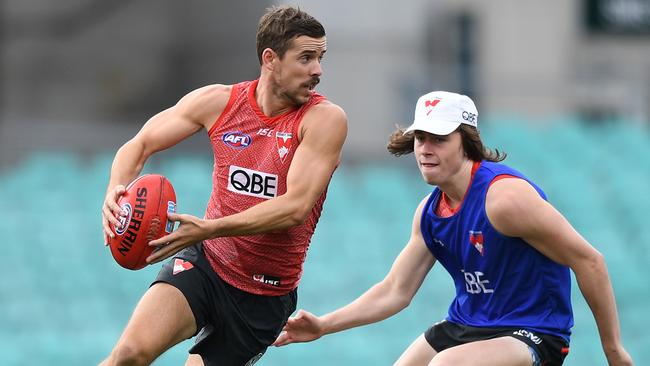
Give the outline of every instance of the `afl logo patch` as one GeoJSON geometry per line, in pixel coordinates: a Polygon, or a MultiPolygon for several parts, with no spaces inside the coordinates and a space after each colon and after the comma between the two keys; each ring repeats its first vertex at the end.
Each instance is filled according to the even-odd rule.
{"type": "Polygon", "coordinates": [[[115,227],[115,231],[117,235],[122,235],[127,229],[130,223],[130,222],[132,215],[132,208],[130,204],[128,203],[124,203],[121,207],[121,208],[126,214],[125,216],[121,216],[119,219],[120,223],[120,227],[115,227]]]}
{"type": "Polygon", "coordinates": [[[251,137],[247,134],[241,133],[243,132],[228,132],[223,135],[222,140],[225,144],[233,148],[242,149],[248,147],[252,141],[251,137]]]}

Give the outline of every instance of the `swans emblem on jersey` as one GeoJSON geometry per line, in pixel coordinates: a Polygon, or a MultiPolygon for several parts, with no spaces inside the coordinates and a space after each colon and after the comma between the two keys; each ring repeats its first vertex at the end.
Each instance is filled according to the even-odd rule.
{"type": "Polygon", "coordinates": [[[292,133],[284,132],[276,132],[276,138],[278,153],[281,161],[284,162],[285,157],[287,156],[291,148],[292,133]]]}
{"type": "Polygon", "coordinates": [[[484,254],[484,240],[483,235],[481,231],[469,231],[469,240],[472,245],[477,249],[481,256],[485,255],[484,254]]]}

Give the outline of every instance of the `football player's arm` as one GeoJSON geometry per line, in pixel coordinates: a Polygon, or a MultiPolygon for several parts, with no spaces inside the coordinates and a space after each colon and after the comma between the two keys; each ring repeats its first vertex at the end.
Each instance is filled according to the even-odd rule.
{"type": "Polygon", "coordinates": [[[246,210],[229,216],[211,220],[203,220],[190,215],[171,214],[167,216],[172,220],[181,222],[179,228],[171,234],[151,242],[150,245],[163,246],[148,259],[150,263],[162,260],[183,248],[201,240],[216,237],[244,235],[281,231],[303,223],[326,188],[334,171],[340,160],[341,150],[347,134],[347,118],[341,108],[331,103],[325,103],[313,106],[304,117],[301,126],[301,141],[296,150],[288,172],[286,193],[282,195],[253,206],[246,210]]]}
{"type": "Polygon", "coordinates": [[[550,259],[562,265],[569,266],[575,274],[578,285],[592,312],[596,321],[603,349],[611,365],[631,365],[631,359],[622,344],[615,300],[604,257],[584,239],[552,205],[543,199],[531,185],[522,179],[502,179],[491,185],[486,198],[486,210],[489,220],[498,231],[504,235],[521,238],[550,259]]]}
{"type": "Polygon", "coordinates": [[[179,100],[177,104],[151,117],[134,137],[119,148],[113,161],[106,195],[102,210],[103,224],[105,239],[114,235],[109,226],[110,223],[119,227],[119,220],[115,217],[121,212],[116,200],[124,193],[126,185],[138,176],[143,168],[146,161],[153,153],[166,149],[180,142],[216,120],[227,103],[231,88],[223,85],[211,85],[191,92],[179,100]]]}
{"type": "Polygon", "coordinates": [[[393,315],[407,307],[418,290],[427,274],[435,263],[435,258],[428,249],[421,234],[420,221],[422,209],[427,199],[424,199],[415,212],[412,225],[411,235],[407,244],[394,262],[389,272],[383,280],[372,287],[351,303],[331,313],[318,317],[304,310],[299,310],[296,316],[289,319],[282,334],[278,338],[274,344],[280,346],[291,343],[312,341],[328,334],[380,321],[393,315]]]}

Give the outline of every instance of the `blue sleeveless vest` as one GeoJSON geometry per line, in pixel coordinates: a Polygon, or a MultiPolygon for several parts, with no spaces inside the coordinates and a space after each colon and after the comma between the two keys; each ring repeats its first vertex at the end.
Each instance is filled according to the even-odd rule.
{"type": "Polygon", "coordinates": [[[507,174],[527,180],[545,200],[544,192],[519,172],[502,164],[483,161],[476,172],[459,211],[447,219],[435,215],[435,207],[442,194],[438,188],[434,189],[423,209],[421,221],[421,229],[426,245],[434,256],[450,274],[455,283],[456,295],[449,308],[447,319],[455,323],[477,327],[518,327],[562,337],[568,341],[573,320],[570,298],[571,294],[571,284],[569,268],[556,263],[519,238],[503,236],[489,222],[485,210],[486,194],[491,181],[499,175],[507,174]]]}

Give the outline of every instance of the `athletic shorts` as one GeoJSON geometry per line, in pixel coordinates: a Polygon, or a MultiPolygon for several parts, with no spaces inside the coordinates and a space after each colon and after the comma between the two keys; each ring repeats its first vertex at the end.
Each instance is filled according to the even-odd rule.
{"type": "Polygon", "coordinates": [[[561,366],[569,351],[569,344],[563,338],[556,336],[532,331],[520,328],[481,328],[462,325],[445,320],[435,324],[425,332],[424,336],[427,341],[433,348],[437,352],[459,345],[477,341],[492,339],[507,336],[513,337],[527,344],[533,356],[534,365],[549,366],[561,366]]]}
{"type": "Polygon", "coordinates": [[[201,355],[205,366],[231,366],[253,365],[276,339],[289,317],[296,309],[297,293],[295,289],[289,293],[281,296],[263,296],[242,291],[224,282],[214,271],[204,255],[202,243],[181,250],[168,262],[164,265],[152,285],[158,282],[168,283],[179,289],[187,299],[196,321],[197,331],[195,343],[188,353],[201,355]]]}

